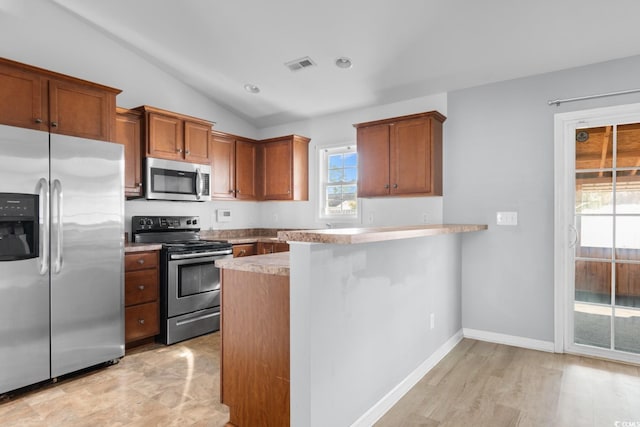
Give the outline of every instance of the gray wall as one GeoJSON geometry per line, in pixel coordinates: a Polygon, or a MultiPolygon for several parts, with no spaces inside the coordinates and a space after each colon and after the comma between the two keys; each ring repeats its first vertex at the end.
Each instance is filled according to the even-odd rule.
{"type": "Polygon", "coordinates": [[[444,221],[448,223],[487,223],[490,227],[488,231],[467,236],[463,241],[462,271],[463,287],[462,293],[463,327],[546,341],[553,341],[554,185],[554,114],[591,108],[640,102],[640,95],[628,95],[563,104],[559,107],[546,105],[548,100],[640,88],[640,56],[451,92],[448,99],[448,119],[445,123],[444,221]],[[517,227],[495,226],[496,211],[518,211],[519,223],[517,227]]]}
{"type": "Polygon", "coordinates": [[[363,244],[343,245],[291,243],[291,426],[350,426],[373,407],[432,355],[461,329],[460,266],[461,243],[473,233],[463,235],[455,234],[363,244]],[[435,315],[435,329],[430,329],[430,313],[435,315]]]}

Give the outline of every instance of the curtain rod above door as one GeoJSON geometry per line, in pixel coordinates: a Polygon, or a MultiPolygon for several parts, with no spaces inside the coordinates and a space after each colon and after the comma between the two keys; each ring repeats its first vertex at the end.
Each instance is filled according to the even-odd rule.
{"type": "Polygon", "coordinates": [[[548,101],[548,105],[554,105],[558,106],[562,103],[572,102],[585,100],[598,98],[628,94],[640,92],[640,88],[638,89],[634,89],[626,90],[622,91],[612,92],[601,94],[590,95],[579,97],[569,98],[563,99],[559,99],[548,101]]]}

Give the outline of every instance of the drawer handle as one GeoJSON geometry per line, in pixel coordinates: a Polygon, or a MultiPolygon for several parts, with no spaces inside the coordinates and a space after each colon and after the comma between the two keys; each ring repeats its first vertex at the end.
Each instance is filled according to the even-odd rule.
{"type": "Polygon", "coordinates": [[[240,256],[241,256],[245,255],[246,251],[247,250],[244,249],[240,250],[239,255],[240,256]]]}
{"type": "Polygon", "coordinates": [[[142,325],[144,325],[145,321],[144,319],[138,319],[138,323],[142,325]]]}
{"type": "Polygon", "coordinates": [[[137,262],[137,263],[141,265],[145,263],[145,260],[141,258],[142,259],[138,259],[137,262]]]}
{"type": "Polygon", "coordinates": [[[145,289],[145,286],[143,285],[139,285],[138,288],[141,292],[142,291],[145,289]]]}

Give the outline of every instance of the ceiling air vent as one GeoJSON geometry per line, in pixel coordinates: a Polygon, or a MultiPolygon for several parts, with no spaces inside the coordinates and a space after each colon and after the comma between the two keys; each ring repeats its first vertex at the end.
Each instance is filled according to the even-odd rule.
{"type": "Polygon", "coordinates": [[[316,66],[316,64],[311,58],[307,57],[303,57],[286,63],[284,64],[292,71],[297,71],[302,70],[302,69],[311,67],[316,66]]]}

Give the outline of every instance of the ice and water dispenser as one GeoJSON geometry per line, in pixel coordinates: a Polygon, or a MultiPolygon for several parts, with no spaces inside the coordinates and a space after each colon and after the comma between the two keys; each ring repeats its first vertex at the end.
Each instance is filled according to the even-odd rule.
{"type": "Polygon", "coordinates": [[[38,257],[39,198],[38,195],[11,193],[0,193],[0,261],[13,261],[38,257]]]}

